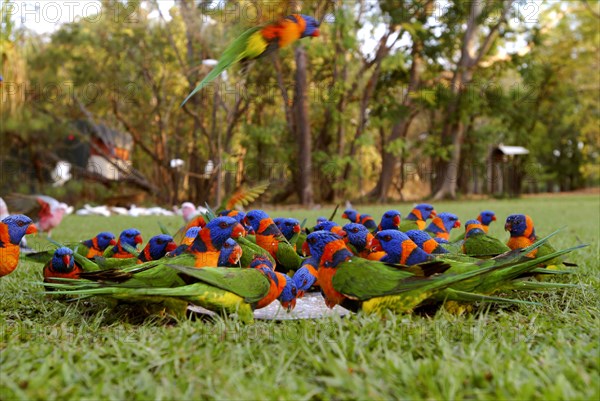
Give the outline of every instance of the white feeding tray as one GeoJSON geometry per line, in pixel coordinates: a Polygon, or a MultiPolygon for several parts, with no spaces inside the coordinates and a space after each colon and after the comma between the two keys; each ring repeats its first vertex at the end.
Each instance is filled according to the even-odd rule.
{"type": "MultiPolygon", "coordinates": [[[[297,300],[294,310],[287,312],[281,305],[279,301],[275,301],[268,306],[264,308],[254,311],[254,318],[261,320],[285,320],[308,319],[314,319],[335,316],[345,316],[351,312],[346,309],[336,305],[333,309],[327,307],[321,294],[319,293],[306,293],[303,298],[297,300]]],[[[193,312],[202,314],[215,315],[215,313],[198,306],[192,305],[187,308],[193,312]]]]}

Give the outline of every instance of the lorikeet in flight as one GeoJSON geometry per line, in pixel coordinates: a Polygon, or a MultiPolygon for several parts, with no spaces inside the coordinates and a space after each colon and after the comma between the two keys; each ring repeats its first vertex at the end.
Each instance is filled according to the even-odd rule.
{"type": "Polygon", "coordinates": [[[400,225],[401,221],[401,213],[397,210],[387,210],[383,215],[377,229],[379,231],[390,229],[398,229],[400,225]]]}
{"type": "Polygon", "coordinates": [[[134,228],[130,228],[122,231],[117,242],[115,246],[106,250],[103,255],[104,258],[130,258],[138,256],[134,255],[124,248],[124,243],[130,248],[136,248],[139,243],[140,245],[143,241],[140,231],[134,228]]]}
{"type": "Polygon", "coordinates": [[[399,229],[404,232],[411,230],[424,230],[426,227],[426,220],[437,215],[432,205],[423,203],[423,204],[417,204],[403,221],[400,225],[399,229]]]}
{"type": "Polygon", "coordinates": [[[70,248],[64,247],[60,247],[54,251],[52,259],[46,263],[43,269],[44,282],[48,283],[57,282],[52,278],[62,278],[77,279],[83,270],[81,266],[75,263],[74,253],[70,248]]]}
{"type": "Polygon", "coordinates": [[[30,218],[24,215],[15,214],[4,218],[0,223],[0,277],[10,274],[17,268],[19,260],[20,249],[19,245],[23,237],[27,234],[37,233],[37,229],[30,218]]]}
{"type": "Polygon", "coordinates": [[[356,210],[352,209],[346,209],[342,215],[342,218],[346,218],[352,223],[356,223],[363,224],[371,232],[377,230],[377,225],[373,218],[369,215],[365,214],[359,214],[356,210]]]}
{"type": "Polygon", "coordinates": [[[489,229],[489,226],[492,221],[496,221],[496,216],[494,212],[490,210],[485,210],[481,212],[477,218],[478,221],[482,224],[484,232],[487,234],[489,229]]]}
{"type": "Polygon", "coordinates": [[[210,72],[196,87],[181,104],[182,106],[195,94],[215,79],[225,70],[235,63],[248,61],[264,57],[275,51],[292,43],[299,39],[306,37],[315,37],[319,36],[319,22],[310,16],[301,14],[292,14],[278,21],[261,26],[253,27],[245,31],[226,48],[223,53],[217,64],[210,72]]]}
{"type": "Polygon", "coordinates": [[[302,262],[302,258],[298,255],[293,247],[287,241],[281,232],[270,217],[263,210],[252,210],[246,214],[244,221],[254,229],[256,238],[256,244],[268,251],[275,260],[277,269],[286,272],[290,270],[297,270],[300,266],[302,262]]]}
{"type": "Polygon", "coordinates": [[[451,213],[443,212],[436,216],[425,230],[427,232],[432,236],[430,237],[439,238],[448,241],[450,236],[450,233],[453,228],[459,228],[461,224],[459,219],[456,215],[451,213]]]}
{"type": "Polygon", "coordinates": [[[439,243],[426,232],[421,230],[410,230],[405,233],[416,245],[427,253],[435,255],[438,254],[445,254],[449,252],[439,243]]]}

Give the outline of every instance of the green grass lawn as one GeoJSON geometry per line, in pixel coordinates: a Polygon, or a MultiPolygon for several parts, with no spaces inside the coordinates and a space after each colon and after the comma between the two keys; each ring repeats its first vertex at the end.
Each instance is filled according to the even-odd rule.
{"type": "MultiPolygon", "coordinates": [[[[502,222],[508,214],[520,212],[531,215],[541,236],[563,226],[568,227],[552,241],[557,249],[584,242],[592,245],[569,257],[580,265],[570,281],[582,284],[582,288],[543,294],[510,294],[514,296],[541,302],[544,306],[481,306],[472,313],[457,317],[440,310],[434,316],[392,315],[383,320],[373,316],[355,315],[345,318],[278,322],[260,321],[245,327],[234,320],[166,322],[157,318],[141,318],[124,308],[111,309],[99,299],[73,304],[46,297],[36,283],[41,281],[41,265],[22,263],[16,272],[0,280],[0,399],[236,399],[425,399],[600,399],[600,342],[598,280],[600,204],[598,196],[562,197],[436,204],[436,210],[457,212],[463,223],[485,208],[494,210],[500,219],[492,226],[491,234],[506,240],[502,222]]],[[[88,238],[100,230],[118,231],[133,226],[140,228],[145,239],[159,232],[158,219],[173,230],[180,225],[180,218],[68,217],[52,236],[59,242],[88,238]]],[[[273,216],[286,215],[314,220],[315,216],[331,214],[331,208],[318,211],[273,212],[273,216]]],[[[379,217],[386,207],[364,207],[359,209],[379,217]]],[[[412,205],[393,205],[406,216],[412,205]]],[[[44,242],[33,239],[29,242],[38,248],[44,242]]]]}

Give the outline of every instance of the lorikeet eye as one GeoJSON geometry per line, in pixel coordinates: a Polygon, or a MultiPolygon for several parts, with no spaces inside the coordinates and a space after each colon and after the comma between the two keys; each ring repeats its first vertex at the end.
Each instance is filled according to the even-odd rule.
{"type": "Polygon", "coordinates": [[[387,242],[391,240],[391,236],[390,235],[386,235],[382,238],[385,239],[383,240],[387,242]]]}
{"type": "Polygon", "coordinates": [[[17,224],[19,227],[23,227],[25,224],[25,222],[23,221],[18,221],[17,224]]]}
{"type": "Polygon", "coordinates": [[[312,238],[308,239],[308,241],[309,243],[314,245],[316,243],[316,239],[315,238],[312,238]]]}
{"type": "Polygon", "coordinates": [[[228,224],[225,222],[221,222],[219,225],[219,227],[224,229],[228,227],[228,224]]]}
{"type": "Polygon", "coordinates": [[[354,233],[357,233],[359,231],[357,230],[359,229],[356,228],[352,229],[353,234],[354,233]]]}

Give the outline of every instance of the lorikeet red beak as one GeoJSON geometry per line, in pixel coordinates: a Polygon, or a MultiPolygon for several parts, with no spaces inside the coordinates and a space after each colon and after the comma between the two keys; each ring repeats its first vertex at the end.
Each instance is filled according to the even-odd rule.
{"type": "Polygon", "coordinates": [[[308,242],[305,241],[302,246],[302,252],[305,257],[310,255],[310,251],[309,247],[308,242]]]}
{"type": "Polygon", "coordinates": [[[496,221],[497,220],[496,216],[492,216],[492,221],[496,221]]]}
{"type": "Polygon", "coordinates": [[[437,212],[434,210],[432,210],[430,214],[430,215],[432,218],[437,216],[437,212]]]}
{"type": "Polygon", "coordinates": [[[396,215],[395,217],[394,215],[393,221],[395,225],[400,225],[401,220],[400,216],[396,215]]]}
{"type": "Polygon", "coordinates": [[[293,229],[293,232],[296,233],[300,233],[301,229],[302,228],[298,225],[295,225],[293,229]]]}
{"type": "Polygon", "coordinates": [[[460,228],[461,226],[461,222],[458,220],[457,220],[454,225],[453,227],[456,228],[460,228]]]}
{"type": "Polygon", "coordinates": [[[285,302],[281,302],[282,307],[289,311],[293,310],[295,307],[296,303],[296,299],[294,298],[293,300],[285,302]]]}
{"type": "Polygon", "coordinates": [[[30,224],[27,229],[26,232],[26,234],[31,234],[36,233],[38,232],[37,228],[34,224],[30,224]]]}
{"type": "Polygon", "coordinates": [[[111,239],[109,243],[109,245],[112,245],[113,246],[117,244],[117,240],[115,239],[111,239]]]}
{"type": "Polygon", "coordinates": [[[134,243],[137,244],[141,244],[143,241],[142,237],[140,236],[142,235],[136,235],[134,239],[134,243]]]}
{"type": "Polygon", "coordinates": [[[374,238],[371,243],[370,247],[372,252],[378,252],[383,251],[383,249],[380,242],[377,238],[374,238]]]}
{"type": "Polygon", "coordinates": [[[297,298],[302,298],[304,296],[305,292],[304,290],[298,290],[297,293],[297,298]]]}
{"type": "Polygon", "coordinates": [[[244,228],[241,224],[237,223],[232,230],[231,238],[236,238],[240,237],[245,236],[246,232],[244,228]]]}
{"type": "Polygon", "coordinates": [[[166,252],[170,252],[175,250],[177,248],[177,244],[174,242],[172,241],[168,243],[165,249],[166,252]]]}
{"type": "Polygon", "coordinates": [[[320,35],[320,31],[317,29],[316,29],[311,36],[315,37],[319,37],[320,35]]]}
{"type": "Polygon", "coordinates": [[[341,217],[344,218],[348,218],[347,214],[345,213],[343,213],[341,217]]]}
{"type": "Polygon", "coordinates": [[[69,266],[70,262],[70,257],[69,255],[65,255],[62,257],[63,263],[64,261],[65,266],[69,266]]]}

